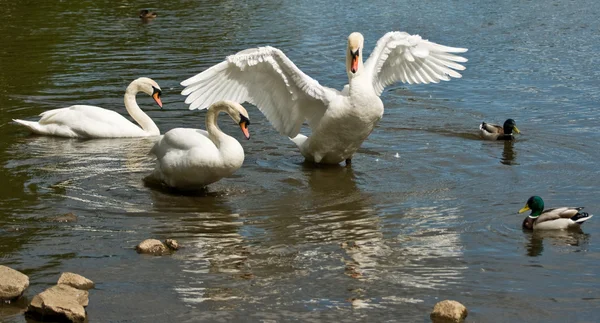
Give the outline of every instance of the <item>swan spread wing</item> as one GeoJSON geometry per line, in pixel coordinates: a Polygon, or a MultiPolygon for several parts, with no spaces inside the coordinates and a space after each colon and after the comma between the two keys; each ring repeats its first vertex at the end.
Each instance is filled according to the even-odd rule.
{"type": "Polygon", "coordinates": [[[413,35],[403,32],[387,32],[379,41],[365,64],[365,69],[371,73],[373,87],[379,96],[385,87],[398,81],[411,84],[421,84],[436,83],[442,80],[448,81],[451,77],[459,78],[462,76],[456,70],[460,71],[466,68],[459,63],[467,62],[466,58],[452,54],[467,52],[466,48],[457,48],[440,45],[423,39],[418,35],[413,35]]]}
{"type": "Polygon", "coordinates": [[[330,101],[341,93],[333,89],[321,86],[317,81],[305,74],[279,49],[268,46],[248,49],[230,56],[224,61],[180,83],[186,87],[181,94],[188,95],[185,102],[190,105],[190,109],[204,109],[217,101],[225,99],[237,102],[247,102],[256,105],[278,131],[290,137],[295,137],[298,133],[302,124],[306,120],[311,124],[320,118],[325,112],[330,101]]]}

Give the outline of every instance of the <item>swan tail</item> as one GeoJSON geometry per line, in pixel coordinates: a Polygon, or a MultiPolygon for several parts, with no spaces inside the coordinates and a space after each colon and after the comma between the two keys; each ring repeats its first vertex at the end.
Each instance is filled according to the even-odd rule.
{"type": "Polygon", "coordinates": [[[38,122],[22,120],[20,119],[13,119],[13,121],[28,128],[31,132],[38,134],[43,134],[43,131],[40,124],[38,122]]]}

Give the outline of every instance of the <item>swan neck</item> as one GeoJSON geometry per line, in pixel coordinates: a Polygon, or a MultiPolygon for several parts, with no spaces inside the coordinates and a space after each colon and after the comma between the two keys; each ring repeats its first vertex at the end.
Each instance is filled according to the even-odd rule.
{"type": "Polygon", "coordinates": [[[156,125],[150,117],[146,113],[141,110],[136,101],[136,94],[140,91],[137,85],[133,81],[127,88],[124,98],[124,103],[127,111],[132,118],[140,125],[143,130],[151,135],[159,135],[160,131],[156,125]]]}
{"type": "Polygon", "coordinates": [[[227,135],[222,132],[218,125],[217,121],[219,113],[223,111],[227,111],[226,107],[222,105],[212,105],[208,110],[206,116],[206,128],[210,138],[217,147],[220,147],[222,137],[227,135]]]}

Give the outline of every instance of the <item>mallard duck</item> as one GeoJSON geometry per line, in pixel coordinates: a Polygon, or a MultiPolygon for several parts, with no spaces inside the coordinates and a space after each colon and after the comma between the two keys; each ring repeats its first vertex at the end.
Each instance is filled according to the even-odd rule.
{"type": "Polygon", "coordinates": [[[140,18],[145,19],[152,19],[157,17],[157,14],[154,12],[150,12],[149,10],[143,9],[145,10],[140,10],[139,15],[140,18]]]}
{"type": "Polygon", "coordinates": [[[548,209],[544,210],[544,203],[541,197],[537,196],[532,196],[527,201],[526,205],[518,211],[521,213],[531,210],[530,215],[524,219],[522,226],[526,229],[533,230],[551,230],[575,228],[580,226],[584,222],[591,218],[593,215],[581,211],[584,207],[561,207],[548,209]]]}
{"type": "Polygon", "coordinates": [[[482,138],[488,140],[514,140],[513,132],[520,133],[519,129],[516,126],[516,122],[512,119],[507,119],[502,126],[494,124],[490,124],[483,121],[479,128],[482,138]]]}

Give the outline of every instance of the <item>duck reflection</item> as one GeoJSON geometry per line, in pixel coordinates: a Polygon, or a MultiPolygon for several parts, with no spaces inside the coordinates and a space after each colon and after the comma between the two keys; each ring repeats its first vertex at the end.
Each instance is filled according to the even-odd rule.
{"type": "Polygon", "coordinates": [[[536,257],[542,255],[544,248],[544,240],[548,243],[558,246],[569,246],[578,247],[578,249],[584,248],[588,245],[589,234],[584,233],[580,228],[570,230],[537,230],[539,231],[522,230],[527,234],[529,234],[529,239],[526,244],[525,247],[527,255],[531,257],[536,257]]]}
{"type": "Polygon", "coordinates": [[[504,141],[504,145],[502,154],[501,163],[507,165],[511,165],[516,164],[515,159],[517,154],[516,153],[513,149],[514,141],[510,140],[512,141],[504,141]]]}

